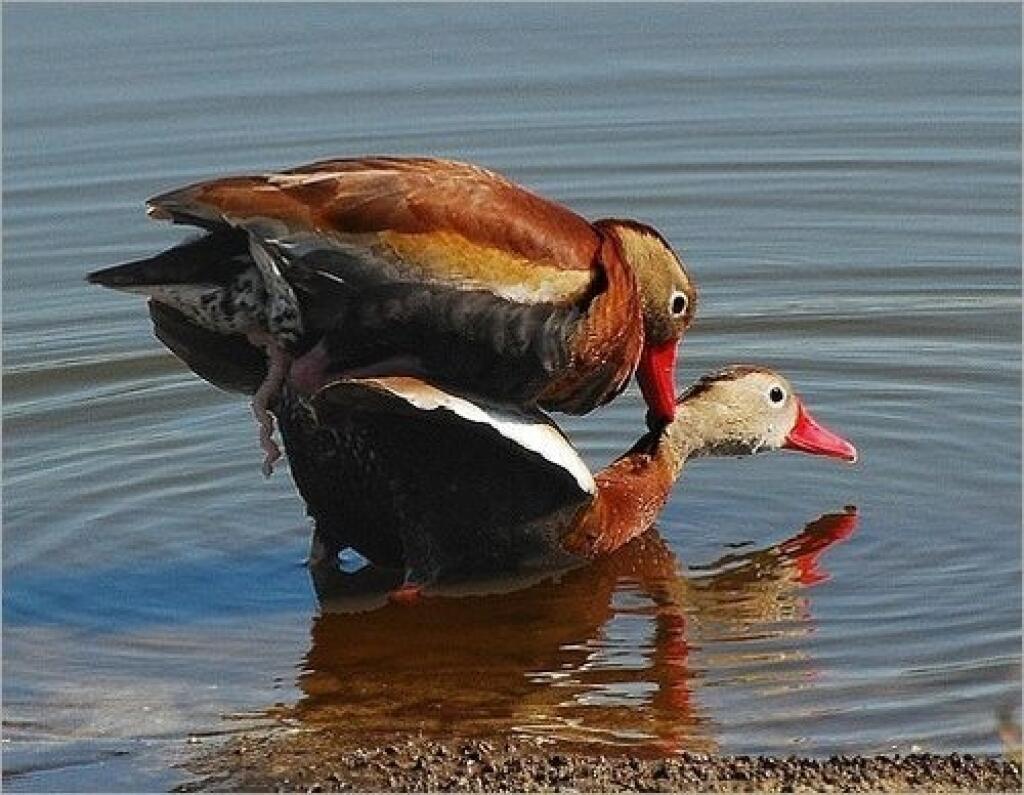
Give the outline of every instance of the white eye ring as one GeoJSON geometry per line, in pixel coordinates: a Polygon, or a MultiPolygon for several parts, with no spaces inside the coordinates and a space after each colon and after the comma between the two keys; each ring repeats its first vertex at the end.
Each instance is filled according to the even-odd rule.
{"type": "Polygon", "coordinates": [[[776,405],[781,404],[786,398],[785,390],[781,387],[777,385],[770,388],[768,393],[768,397],[771,402],[776,405]]]}
{"type": "Polygon", "coordinates": [[[673,316],[678,317],[684,314],[688,306],[688,299],[685,293],[679,291],[675,291],[670,298],[669,305],[670,312],[673,316]]]}

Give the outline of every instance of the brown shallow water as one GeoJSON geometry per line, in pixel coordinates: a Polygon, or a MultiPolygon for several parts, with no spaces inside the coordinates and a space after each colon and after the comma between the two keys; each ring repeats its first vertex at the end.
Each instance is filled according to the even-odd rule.
{"type": "MultiPolygon", "coordinates": [[[[182,780],[189,735],[218,737],[255,724],[351,728],[371,738],[406,729],[442,736],[494,735],[648,754],[682,750],[817,755],[895,751],[999,753],[998,714],[1019,709],[1021,642],[1021,485],[1020,10],[1014,6],[878,6],[443,7],[4,7],[3,290],[3,787],[12,790],[166,788],[182,780]],[[286,470],[264,483],[246,405],[199,382],[152,339],[142,303],[84,285],[86,270],[144,254],[179,238],[142,215],[143,198],[194,178],[364,152],[430,153],[486,163],[590,216],[632,215],[655,224],[685,255],[702,287],[701,315],[682,352],[682,382],[729,361],[761,361],[790,375],[821,419],[855,440],[863,459],[856,469],[796,456],[698,462],[687,472],[653,535],[597,566],[532,583],[491,584],[492,593],[433,599],[406,612],[332,591],[322,606],[303,565],[308,529],[286,470]]],[[[642,406],[634,389],[603,411],[565,426],[595,467],[627,448],[642,430],[642,406]]]]}

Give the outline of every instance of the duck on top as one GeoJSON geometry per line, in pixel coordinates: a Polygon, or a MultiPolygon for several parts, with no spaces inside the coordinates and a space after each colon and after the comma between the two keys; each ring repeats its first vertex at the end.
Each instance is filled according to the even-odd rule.
{"type": "Polygon", "coordinates": [[[591,223],[565,207],[534,194],[491,171],[469,164],[430,158],[373,157],[324,161],[280,172],[213,179],[159,195],[148,202],[149,216],[202,228],[206,234],[150,258],[93,272],[89,282],[147,295],[209,331],[242,337],[267,353],[268,373],[252,399],[269,468],[278,455],[270,413],[285,377],[301,392],[312,393],[336,377],[415,376],[512,405],[583,414],[617,396],[635,372],[650,412],[667,423],[675,413],[674,369],[677,344],[695,315],[697,290],[682,261],[655,229],[632,220],[608,219],[591,223]]]}

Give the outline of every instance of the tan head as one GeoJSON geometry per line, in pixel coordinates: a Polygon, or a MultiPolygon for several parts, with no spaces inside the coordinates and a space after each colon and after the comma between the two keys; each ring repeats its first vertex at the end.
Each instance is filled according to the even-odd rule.
{"type": "Polygon", "coordinates": [[[735,365],[703,377],[680,397],[677,418],[664,429],[663,436],[681,462],[691,455],[747,455],[767,450],[788,449],[843,459],[852,463],[857,460],[857,452],[853,445],[814,420],[787,380],[770,369],[748,365],[735,365]]]}
{"type": "Polygon", "coordinates": [[[637,377],[646,401],[651,409],[665,422],[673,419],[675,408],[674,374],[676,349],[681,338],[693,320],[697,303],[697,289],[685,266],[662,236],[653,228],[631,220],[605,219],[595,223],[596,227],[616,241],[620,256],[636,275],[641,295],[644,331],[644,346],[637,372],[637,377]]]}

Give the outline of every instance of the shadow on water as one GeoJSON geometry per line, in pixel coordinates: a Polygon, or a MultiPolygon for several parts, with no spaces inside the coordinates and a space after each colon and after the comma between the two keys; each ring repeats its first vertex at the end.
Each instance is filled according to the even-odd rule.
{"type": "Polygon", "coordinates": [[[312,727],[347,731],[363,740],[404,732],[467,737],[501,736],[510,731],[547,737],[571,746],[595,743],[629,746],[633,751],[668,752],[715,749],[714,729],[700,703],[702,641],[727,633],[734,642],[805,634],[814,622],[805,590],[829,578],[819,560],[824,551],[853,534],[858,518],[854,508],[823,515],[790,539],[763,549],[733,553],[686,573],[656,528],[604,559],[523,587],[508,583],[487,595],[437,594],[410,605],[388,603],[384,590],[393,583],[363,571],[315,581],[323,612],[313,620],[310,648],[298,683],[303,694],[296,704],[274,710],[277,717],[312,727]]]}

